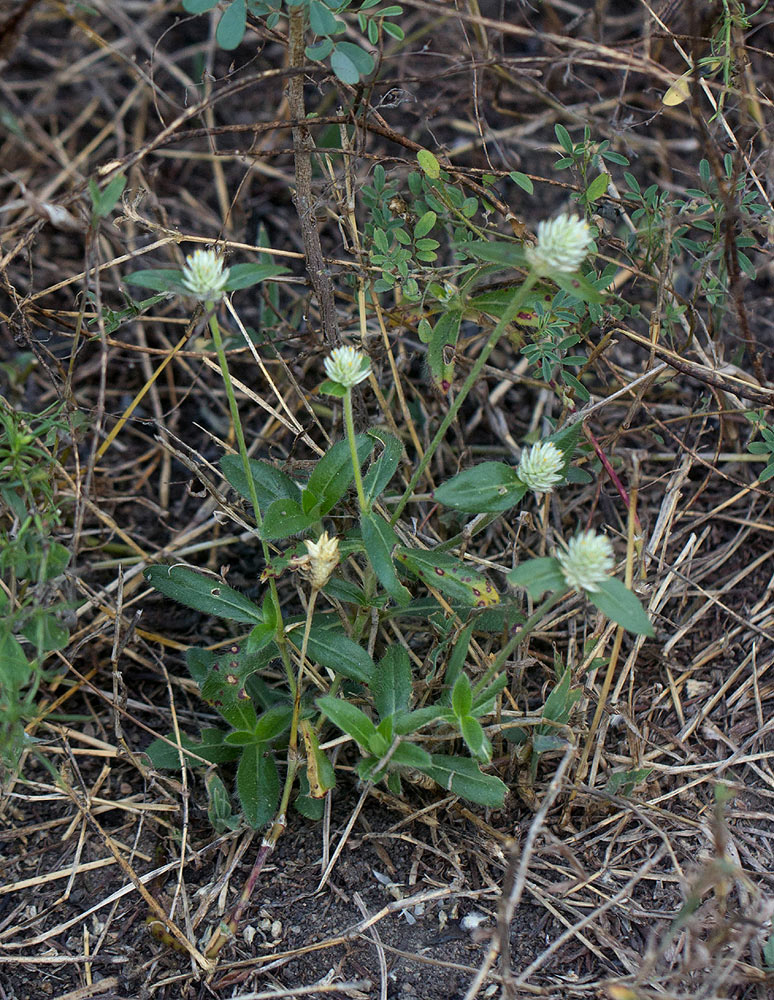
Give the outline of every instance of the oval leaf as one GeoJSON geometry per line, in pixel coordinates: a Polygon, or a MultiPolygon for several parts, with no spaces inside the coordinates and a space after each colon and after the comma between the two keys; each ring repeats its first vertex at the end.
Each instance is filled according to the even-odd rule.
{"type": "Polygon", "coordinates": [[[230,266],[228,280],[224,288],[228,291],[233,291],[250,287],[269,278],[288,273],[286,268],[278,265],[274,265],[255,263],[243,263],[230,266]]]}
{"type": "Polygon", "coordinates": [[[245,818],[249,825],[256,829],[265,825],[273,818],[279,799],[279,778],[274,758],[264,755],[260,746],[252,745],[244,748],[237,772],[237,789],[245,818]]]}
{"type": "Polygon", "coordinates": [[[350,679],[366,683],[370,681],[376,669],[374,662],[365,649],[337,628],[326,628],[313,624],[308,637],[307,653],[310,659],[350,679]]]}
{"type": "Polygon", "coordinates": [[[433,498],[445,506],[471,513],[489,513],[505,511],[519,503],[527,491],[527,487],[521,482],[514,469],[504,463],[488,462],[463,471],[436,489],[433,498]]]}
{"type": "Polygon", "coordinates": [[[399,581],[393,561],[393,552],[398,543],[398,538],[393,528],[381,516],[371,513],[361,515],[361,532],[367,556],[378,579],[389,595],[399,604],[403,606],[408,605],[412,595],[399,581]]]}
{"type": "Polygon", "coordinates": [[[155,589],[178,602],[202,612],[231,620],[249,624],[260,624],[264,621],[261,612],[255,604],[243,595],[214,578],[184,566],[174,565],[157,565],[145,570],[144,577],[155,589]]]}
{"type": "Polygon", "coordinates": [[[227,51],[235,50],[243,39],[246,28],[246,5],[245,0],[232,0],[219,21],[216,31],[216,41],[221,48],[227,51]]]}
{"type": "Polygon", "coordinates": [[[325,696],[318,699],[316,703],[325,716],[341,730],[351,736],[362,747],[367,749],[370,741],[376,734],[376,728],[371,720],[360,710],[355,706],[344,700],[330,696],[325,696]]]}
{"type": "Polygon", "coordinates": [[[538,599],[547,591],[563,591],[568,589],[568,585],[557,560],[553,556],[528,560],[508,573],[506,578],[511,585],[525,589],[534,600],[538,599]]]}
{"type": "Polygon", "coordinates": [[[499,778],[482,773],[474,760],[433,754],[431,766],[423,765],[419,769],[435,780],[441,787],[473,802],[492,808],[502,808],[508,787],[499,778]]]}
{"type": "Polygon", "coordinates": [[[425,149],[420,149],[417,154],[417,158],[419,165],[425,174],[432,179],[438,179],[440,176],[440,165],[433,153],[425,149]]]}
{"type": "Polygon", "coordinates": [[[586,591],[586,595],[591,602],[610,619],[632,633],[647,636],[654,636],[654,630],[646,612],[636,595],[620,581],[612,576],[601,583],[599,591],[591,592],[586,591]]]}
{"type": "Polygon", "coordinates": [[[500,597],[496,590],[483,575],[469,568],[465,563],[445,554],[398,547],[394,557],[410,571],[429,585],[435,587],[451,600],[460,602],[470,607],[486,607],[499,603],[500,597]]]}

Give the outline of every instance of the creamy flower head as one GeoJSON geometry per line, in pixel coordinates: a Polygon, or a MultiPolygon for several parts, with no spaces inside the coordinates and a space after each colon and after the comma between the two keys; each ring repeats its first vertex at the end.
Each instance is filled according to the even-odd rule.
{"type": "Polygon", "coordinates": [[[533,274],[540,276],[550,276],[554,274],[571,274],[577,272],[583,260],[587,256],[592,239],[588,224],[578,217],[562,214],[554,219],[540,222],[537,227],[537,244],[525,248],[526,260],[533,274]]]}
{"type": "Polygon", "coordinates": [[[565,461],[564,453],[558,449],[552,441],[537,442],[528,450],[523,451],[517,471],[517,475],[523,484],[536,494],[548,493],[563,478],[562,471],[565,461]]]}
{"type": "Polygon", "coordinates": [[[335,348],[324,361],[325,370],[330,380],[339,384],[349,389],[366,379],[371,372],[370,363],[362,352],[350,346],[335,348]]]}
{"type": "Polygon", "coordinates": [[[568,586],[577,591],[597,592],[600,588],[600,584],[607,578],[615,563],[612,544],[606,536],[590,530],[578,534],[567,543],[564,550],[558,550],[555,554],[568,586]]]}
{"type": "Polygon", "coordinates": [[[316,542],[307,539],[304,543],[307,549],[308,555],[305,559],[305,572],[311,583],[313,589],[318,590],[325,586],[339,562],[338,537],[330,538],[325,530],[316,542]]]}
{"type": "Polygon", "coordinates": [[[203,302],[214,302],[221,300],[231,270],[224,268],[223,258],[214,250],[199,249],[187,256],[183,274],[182,283],[192,296],[203,302]]]}

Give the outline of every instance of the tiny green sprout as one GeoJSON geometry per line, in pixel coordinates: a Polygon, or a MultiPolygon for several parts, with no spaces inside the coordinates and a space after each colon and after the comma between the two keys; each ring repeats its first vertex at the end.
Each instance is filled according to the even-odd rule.
{"type": "Polygon", "coordinates": [[[579,533],[566,544],[564,550],[556,551],[556,557],[568,586],[577,591],[596,592],[600,590],[600,586],[607,578],[615,563],[611,541],[607,537],[591,530],[579,533]]]}
{"type": "Polygon", "coordinates": [[[539,277],[549,277],[559,274],[572,274],[577,272],[582,262],[588,253],[592,240],[589,228],[585,221],[577,217],[565,214],[561,214],[554,219],[539,223],[537,227],[537,240],[535,245],[525,248],[525,258],[533,274],[539,277]]]}
{"type": "Polygon", "coordinates": [[[202,302],[217,302],[222,298],[230,273],[230,268],[224,268],[223,258],[214,250],[199,249],[188,255],[182,273],[182,284],[193,297],[202,302]]]}
{"type": "Polygon", "coordinates": [[[563,477],[562,472],[565,462],[565,456],[552,441],[537,442],[528,450],[523,451],[517,471],[518,477],[527,488],[536,494],[550,493],[563,477]]]}
{"type": "Polygon", "coordinates": [[[330,380],[346,388],[350,389],[366,379],[371,372],[370,363],[363,353],[355,348],[348,346],[335,348],[324,361],[325,370],[330,380]]]}

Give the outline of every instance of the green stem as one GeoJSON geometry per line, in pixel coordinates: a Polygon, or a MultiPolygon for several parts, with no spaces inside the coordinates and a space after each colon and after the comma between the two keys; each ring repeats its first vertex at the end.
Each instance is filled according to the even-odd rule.
{"type": "Polygon", "coordinates": [[[232,422],[239,452],[256,522],[259,532],[262,525],[262,519],[258,503],[256,488],[250,467],[248,454],[235,395],[217,318],[215,302],[206,302],[205,308],[209,314],[209,325],[219,363],[229,405],[232,422]]]}
{"type": "Polygon", "coordinates": [[[557,591],[541,603],[531,616],[522,627],[506,644],[480,679],[473,688],[473,695],[474,699],[483,692],[492,680],[499,672],[518,645],[524,641],[549,610],[557,604],[563,598],[566,591],[557,591]]]}
{"type": "Polygon", "coordinates": [[[529,273],[524,282],[516,292],[504,312],[502,317],[495,327],[440,426],[436,434],[412,476],[392,516],[390,523],[395,524],[412,495],[415,488],[463,403],[479,376],[486,362],[509,324],[514,318],[539,278],[529,273]]]}
{"type": "Polygon", "coordinates": [[[370,513],[370,504],[366,502],[357,451],[352,404],[352,388],[347,388],[346,393],[343,399],[345,426],[349,444],[359,505],[362,513],[366,514],[370,513]]]}
{"type": "MultiPolygon", "coordinates": [[[[249,459],[240,417],[218,321],[215,302],[206,302],[205,309],[209,315],[209,325],[218,359],[227,397],[236,440],[248,489],[264,557],[266,564],[270,563],[270,552],[266,543],[260,536],[262,521],[254,479],[250,468],[249,459]]],[[[278,615],[275,639],[280,652],[291,692],[295,697],[295,681],[286,641],[284,625],[280,609],[280,602],[275,580],[270,577],[269,582],[272,599],[278,615]]]]}

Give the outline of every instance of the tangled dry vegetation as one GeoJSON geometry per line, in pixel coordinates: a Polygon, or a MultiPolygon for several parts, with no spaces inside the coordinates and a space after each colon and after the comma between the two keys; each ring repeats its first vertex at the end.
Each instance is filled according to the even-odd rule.
{"type": "MultiPolygon", "coordinates": [[[[286,21],[252,20],[242,45],[226,53],[214,43],[218,12],[192,18],[173,0],[72,3],[29,0],[4,6],[0,28],[2,153],[2,395],[13,409],[37,414],[59,399],[69,439],[48,467],[59,517],[51,536],[71,551],[70,567],[44,599],[62,603],[70,642],[50,657],[26,730],[33,739],[1,789],[0,998],[339,997],[758,998],[774,996],[772,912],[774,654],[772,500],[746,410],[770,418],[774,401],[771,244],[772,10],[735,2],[402,0],[403,43],[387,37],[368,85],[346,86],[320,62],[303,68],[307,129],[298,128],[298,89],[288,88],[286,21]],[[156,772],[143,752],[155,736],[207,727],[212,716],[181,660],[188,645],[221,646],[232,634],[217,620],[180,607],[148,590],[141,571],[153,562],[184,562],[226,574],[229,584],[255,596],[262,560],[216,462],[233,439],[225,394],[201,316],[167,296],[139,307],[123,278],[140,267],[180,267],[186,252],[216,242],[234,260],[275,260],[290,270],[280,283],[235,294],[241,322],[252,332],[252,353],[230,313],[221,314],[246,434],[258,455],[296,474],[342,428],[336,403],[317,394],[325,354],[337,341],[360,342],[356,278],[367,264],[355,240],[369,221],[360,193],[380,163],[397,192],[391,211],[411,215],[406,180],[420,148],[431,149],[456,183],[491,206],[477,221],[490,236],[526,236],[593,180],[589,158],[557,172],[557,125],[629,160],[603,163],[610,183],[589,206],[603,264],[616,264],[612,289],[639,312],[603,318],[582,331],[584,402],[574,399],[589,444],[577,461],[591,476],[539,502],[533,498],[467,540],[467,554],[504,589],[501,572],[580,524],[606,526],[655,625],[655,639],[631,638],[569,596],[513,657],[501,712],[538,726],[558,658],[580,693],[556,747],[531,770],[491,717],[492,770],[510,785],[504,809],[487,811],[422,783],[405,783],[402,796],[356,782],[351,743],[335,751],[339,781],[318,824],[293,814],[236,936],[211,968],[201,938],[227,911],[246,879],[261,836],[243,827],[216,835],[208,821],[203,772],[156,772]],[[665,195],[646,217],[624,192],[623,169],[665,195]],[[102,187],[119,172],[128,178],[120,202],[95,216],[88,180],[102,187]],[[697,251],[677,238],[687,223],[686,238],[716,240],[717,253],[696,269],[697,251]],[[507,178],[514,170],[532,180],[533,196],[507,178]],[[650,251],[641,233],[646,223],[661,235],[650,251]],[[738,248],[758,271],[754,279],[739,266],[738,248]]],[[[570,415],[564,390],[503,340],[402,517],[404,530],[434,544],[458,529],[432,501],[432,488],[482,458],[514,462],[524,441],[570,415]]],[[[389,427],[406,445],[407,472],[450,404],[428,377],[417,308],[390,293],[366,316],[366,342],[381,394],[362,394],[356,419],[389,427]]],[[[419,686],[433,651],[414,642],[410,625],[376,621],[373,643],[402,641],[412,651],[419,686]]],[[[459,380],[481,348],[481,328],[465,324],[454,350],[459,380]]],[[[304,605],[290,575],[279,583],[286,607],[304,605]]],[[[501,639],[482,636],[481,663],[501,639]]],[[[455,277],[442,255],[438,275],[455,277]]]]}

